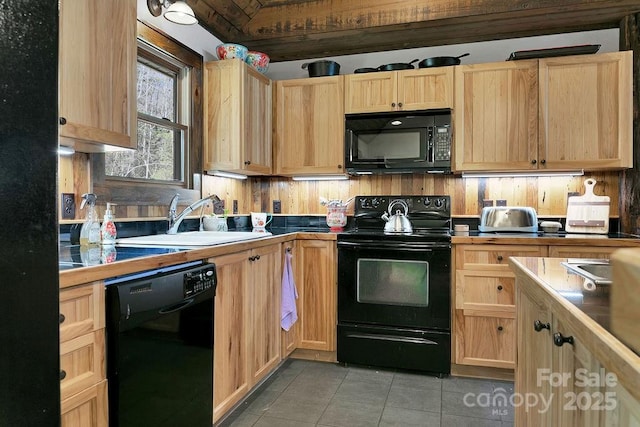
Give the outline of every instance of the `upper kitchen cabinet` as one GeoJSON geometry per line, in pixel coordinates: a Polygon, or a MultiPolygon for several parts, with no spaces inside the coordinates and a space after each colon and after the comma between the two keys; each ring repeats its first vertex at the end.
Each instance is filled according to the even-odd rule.
{"type": "Polygon", "coordinates": [[[454,112],[454,171],[526,170],[532,168],[531,161],[536,161],[538,152],[538,62],[534,61],[515,61],[496,63],[455,66],[455,84],[456,90],[454,112]]]}
{"type": "Polygon", "coordinates": [[[475,65],[456,66],[455,77],[456,90],[454,116],[455,142],[454,171],[466,171],[597,170],[611,170],[632,167],[632,52],[616,52],[599,55],[586,55],[475,65]]]}
{"type": "Polygon", "coordinates": [[[136,148],[136,71],[137,53],[136,30],[136,0],[126,0],[99,2],[92,0],[61,0],[60,5],[59,68],[59,107],[60,123],[59,132],[61,145],[75,146],[78,151],[97,152],[104,151],[106,145],[128,148],[136,148]]]}
{"type": "Polygon", "coordinates": [[[205,64],[205,99],[204,114],[205,120],[204,171],[225,171],[251,175],[267,175],[272,173],[272,81],[242,61],[233,59],[209,62],[205,64]]]}
{"type": "Polygon", "coordinates": [[[344,129],[343,76],[324,77],[277,81],[276,86],[276,173],[282,175],[344,174],[344,129]]]}
{"type": "Polygon", "coordinates": [[[345,113],[358,113],[419,110],[431,109],[453,108],[453,67],[438,67],[421,69],[385,72],[352,74],[345,77],[345,113]]]}
{"type": "Polygon", "coordinates": [[[541,59],[539,65],[539,127],[540,149],[539,154],[540,168],[553,169],[576,169],[581,168],[592,170],[632,168],[632,113],[632,51],[625,51],[598,55],[580,56],[541,59]]]}

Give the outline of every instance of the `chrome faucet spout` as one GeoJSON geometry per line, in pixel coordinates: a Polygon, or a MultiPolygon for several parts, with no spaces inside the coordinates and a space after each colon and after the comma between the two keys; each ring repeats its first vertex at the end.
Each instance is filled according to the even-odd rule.
{"type": "Polygon", "coordinates": [[[176,234],[181,223],[187,215],[199,207],[203,206],[209,202],[218,203],[222,200],[215,194],[206,197],[195,202],[184,209],[180,214],[176,215],[177,202],[179,195],[174,196],[170,203],[168,216],[169,226],[167,234],[176,234]]]}

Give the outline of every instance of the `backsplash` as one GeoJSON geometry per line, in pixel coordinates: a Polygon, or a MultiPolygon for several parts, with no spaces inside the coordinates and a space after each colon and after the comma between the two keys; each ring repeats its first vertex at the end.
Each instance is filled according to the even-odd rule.
{"type": "MultiPolygon", "coordinates": [[[[607,195],[611,198],[610,217],[619,217],[619,172],[600,172],[574,177],[464,178],[456,175],[394,175],[364,176],[342,181],[295,181],[281,177],[252,178],[242,181],[204,175],[201,180],[202,195],[216,194],[225,201],[225,206],[232,214],[233,200],[237,200],[238,214],[247,214],[253,211],[273,212],[273,200],[280,200],[282,215],[324,215],[327,210],[320,204],[319,197],[347,200],[351,197],[359,195],[397,195],[442,194],[452,196],[452,216],[457,217],[478,217],[485,201],[489,200],[495,203],[502,199],[509,205],[534,207],[539,217],[565,217],[568,193],[584,194],[583,181],[588,178],[594,178],[597,182],[594,192],[599,195],[607,195]]],[[[76,194],[76,219],[83,219],[83,214],[79,209],[79,196],[91,189],[90,172],[84,155],[77,154],[70,158],[61,158],[59,169],[59,192],[76,194]]],[[[163,218],[167,216],[167,205],[139,204],[119,204],[115,209],[116,219],[163,218]]],[[[97,214],[102,218],[107,200],[98,200],[97,214]]]]}

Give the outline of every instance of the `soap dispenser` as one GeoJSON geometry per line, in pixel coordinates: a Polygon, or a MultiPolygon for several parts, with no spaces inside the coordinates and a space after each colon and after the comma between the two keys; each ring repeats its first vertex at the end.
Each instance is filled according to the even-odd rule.
{"type": "Polygon", "coordinates": [[[111,208],[112,204],[108,202],[106,205],[106,209],[103,221],[100,229],[100,233],[101,243],[104,245],[115,245],[117,233],[113,215],[111,208]]]}
{"type": "Polygon", "coordinates": [[[97,215],[95,211],[96,195],[92,193],[87,193],[82,195],[82,202],[80,208],[81,210],[87,205],[87,212],[85,221],[82,225],[80,232],[80,237],[79,241],[81,246],[96,245],[100,244],[100,225],[97,219],[97,215]]]}

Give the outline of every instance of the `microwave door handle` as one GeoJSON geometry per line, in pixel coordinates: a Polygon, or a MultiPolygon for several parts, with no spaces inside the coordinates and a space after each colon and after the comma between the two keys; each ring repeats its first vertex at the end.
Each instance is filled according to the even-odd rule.
{"type": "Polygon", "coordinates": [[[433,126],[429,126],[427,130],[427,159],[431,164],[435,163],[435,148],[434,144],[435,136],[435,129],[433,126]]]}

